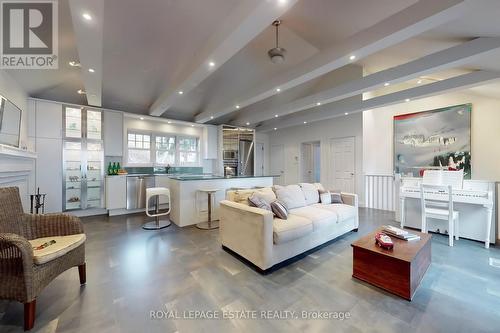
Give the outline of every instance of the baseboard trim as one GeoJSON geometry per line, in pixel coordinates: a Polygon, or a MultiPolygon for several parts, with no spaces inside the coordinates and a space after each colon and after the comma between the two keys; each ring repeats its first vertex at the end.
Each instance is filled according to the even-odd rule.
{"type": "MultiPolygon", "coordinates": [[[[337,237],[315,247],[302,253],[276,264],[269,268],[264,270],[254,264],[250,261],[229,248],[223,245],[222,244],[222,249],[232,255],[239,260],[257,272],[263,275],[268,275],[279,269],[289,265],[329,245],[333,243],[341,237],[347,234],[347,232],[337,237]]],[[[359,228],[356,228],[350,231],[353,232],[357,232],[359,228]]]]}

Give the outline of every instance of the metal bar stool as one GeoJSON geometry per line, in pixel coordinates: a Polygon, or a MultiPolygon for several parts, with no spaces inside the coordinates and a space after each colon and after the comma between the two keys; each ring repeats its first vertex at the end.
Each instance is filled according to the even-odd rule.
{"type": "Polygon", "coordinates": [[[150,217],[155,217],[155,221],[148,222],[143,224],[142,228],[146,230],[157,230],[162,229],[168,227],[171,223],[169,219],[160,219],[161,216],[167,216],[170,212],[170,194],[169,189],[162,187],[155,187],[151,188],[146,188],[146,215],[150,217]],[[160,212],[159,205],[160,207],[159,198],[161,196],[165,196],[169,199],[167,200],[168,206],[168,210],[164,212],[160,212]],[[156,197],[155,210],[154,214],[149,214],[149,199],[152,197],[156,197]]]}
{"type": "Polygon", "coordinates": [[[203,222],[196,224],[196,227],[200,229],[206,230],[210,230],[219,228],[219,224],[217,220],[212,220],[212,201],[215,199],[214,194],[220,189],[200,189],[197,191],[204,193],[206,193],[208,197],[208,220],[205,222],[203,222]]]}

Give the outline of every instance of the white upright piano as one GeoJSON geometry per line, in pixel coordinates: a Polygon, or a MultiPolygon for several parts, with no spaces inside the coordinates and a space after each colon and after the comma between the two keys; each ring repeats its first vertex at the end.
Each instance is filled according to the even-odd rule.
{"type": "MultiPolygon", "coordinates": [[[[451,185],[453,189],[453,194],[454,210],[459,211],[460,237],[484,242],[487,249],[490,243],[495,243],[495,216],[494,212],[495,206],[495,183],[493,182],[478,180],[464,180],[461,172],[454,171],[426,170],[423,178],[407,177],[401,177],[399,191],[400,199],[399,216],[396,215],[402,226],[418,229],[421,229],[420,183],[440,185],[451,185]]],[[[428,219],[428,231],[444,233],[447,225],[438,220],[428,219]]],[[[448,195],[437,191],[429,191],[429,199],[436,200],[448,200],[448,195]]]]}

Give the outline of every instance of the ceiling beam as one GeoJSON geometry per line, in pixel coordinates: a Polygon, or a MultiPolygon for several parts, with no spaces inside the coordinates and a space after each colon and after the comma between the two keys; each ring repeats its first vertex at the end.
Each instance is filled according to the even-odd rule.
{"type": "Polygon", "coordinates": [[[79,59],[75,59],[81,63],[81,74],[88,105],[96,106],[98,107],[102,106],[102,70],[103,48],[103,38],[104,2],[101,0],[70,0],[69,2],[79,59]],[[90,15],[90,19],[84,19],[83,14],[90,15]],[[90,68],[94,72],[89,72],[90,68]]]}
{"type": "Polygon", "coordinates": [[[496,49],[500,48],[500,37],[485,37],[475,39],[453,47],[431,54],[407,63],[363,77],[311,95],[274,108],[266,109],[250,113],[242,113],[242,116],[236,119],[231,123],[238,126],[242,126],[247,123],[253,124],[275,118],[275,115],[282,116],[289,115],[307,109],[318,106],[317,103],[325,104],[337,101],[382,87],[386,81],[392,84],[406,81],[406,80],[442,70],[456,67],[466,64],[473,58],[496,49]]]}
{"type": "Polygon", "coordinates": [[[271,131],[275,128],[282,129],[303,124],[307,121],[307,124],[332,118],[366,110],[373,109],[406,102],[411,100],[424,98],[469,88],[500,79],[500,72],[488,71],[480,70],[448,79],[421,86],[384,95],[365,100],[350,98],[339,101],[297,114],[291,116],[285,119],[276,120],[272,120],[257,128],[258,131],[266,132],[271,131]]]}
{"type": "Polygon", "coordinates": [[[217,69],[230,59],[239,51],[266,28],[270,27],[271,23],[282,15],[299,0],[256,0],[242,2],[221,25],[198,54],[194,60],[170,86],[153,104],[150,108],[149,113],[155,116],[160,116],[168,110],[174,104],[177,99],[183,97],[177,92],[182,91],[184,95],[196,87],[217,69]]]}
{"type": "MultiPolygon", "coordinates": [[[[295,67],[291,70],[275,77],[264,84],[260,84],[238,98],[238,106],[245,107],[277,94],[276,88],[280,87],[280,91],[285,91],[353,62],[350,58],[354,54],[356,61],[434,28],[459,17],[468,9],[464,0],[446,0],[442,1],[426,0],[421,0],[403,10],[356,34],[340,44],[321,52],[295,67]]],[[[202,123],[235,112],[234,104],[206,110],[196,116],[194,121],[202,123]]]]}

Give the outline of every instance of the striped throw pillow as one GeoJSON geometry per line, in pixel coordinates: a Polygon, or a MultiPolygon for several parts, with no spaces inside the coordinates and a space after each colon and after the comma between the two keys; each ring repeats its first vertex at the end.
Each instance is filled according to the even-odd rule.
{"type": "Polygon", "coordinates": [[[274,215],[279,218],[285,220],[287,219],[288,215],[288,210],[285,204],[278,200],[277,200],[271,203],[271,209],[274,215]]]}
{"type": "Polygon", "coordinates": [[[248,202],[250,206],[259,208],[271,211],[271,207],[269,203],[267,203],[264,199],[257,195],[253,194],[249,197],[248,198],[248,202]]]}
{"type": "Polygon", "coordinates": [[[343,199],[342,201],[341,193],[337,193],[331,192],[331,203],[334,204],[343,204],[343,199]]]}

